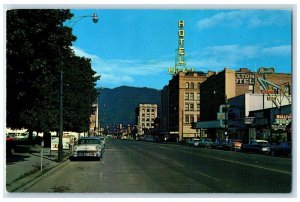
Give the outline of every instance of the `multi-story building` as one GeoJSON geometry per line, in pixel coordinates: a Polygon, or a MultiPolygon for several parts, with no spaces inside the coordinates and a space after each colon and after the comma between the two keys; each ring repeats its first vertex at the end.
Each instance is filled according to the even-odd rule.
{"type": "Polygon", "coordinates": [[[162,113],[161,122],[161,135],[167,136],[169,140],[170,139],[177,139],[181,141],[186,138],[195,137],[199,135],[197,130],[191,128],[191,123],[195,122],[200,120],[200,93],[199,88],[201,83],[206,80],[207,74],[201,72],[189,71],[185,72],[181,71],[174,75],[167,86],[165,86],[162,92],[162,105],[161,109],[162,113]]]}
{"type": "Polygon", "coordinates": [[[144,135],[144,131],[149,129],[154,128],[154,122],[158,115],[157,114],[157,108],[158,108],[157,104],[139,104],[135,111],[136,112],[136,116],[137,132],[139,136],[143,136],[144,135]]]}
{"type": "MultiPolygon", "coordinates": [[[[267,100],[277,106],[277,107],[281,105],[279,96],[286,97],[285,102],[290,102],[284,104],[290,104],[291,101],[290,96],[291,92],[292,78],[291,74],[281,73],[275,73],[273,68],[261,68],[259,72],[251,72],[246,68],[242,68],[239,70],[231,70],[226,68],[221,72],[216,72],[200,85],[200,95],[201,99],[200,108],[201,113],[200,116],[200,121],[195,128],[200,128],[206,130],[206,134],[213,138],[218,137],[218,129],[225,130],[224,135],[227,136],[228,122],[229,117],[225,117],[227,120],[224,120],[225,125],[224,129],[220,128],[220,122],[217,115],[220,110],[221,105],[225,106],[231,98],[245,94],[255,95],[261,95],[256,97],[261,97],[256,100],[252,98],[252,102],[245,102],[244,110],[247,110],[253,106],[260,106],[263,110],[266,106],[267,100]]],[[[242,115],[239,117],[243,120],[248,114],[243,113],[243,109],[239,110],[242,115]]],[[[224,111],[229,110],[225,108],[224,111]]],[[[282,98],[281,102],[283,102],[282,98]]]]}

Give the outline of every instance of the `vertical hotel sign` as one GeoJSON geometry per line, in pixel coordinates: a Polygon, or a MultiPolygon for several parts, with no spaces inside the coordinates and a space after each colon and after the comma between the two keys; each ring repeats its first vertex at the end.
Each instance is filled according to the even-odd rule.
{"type": "Polygon", "coordinates": [[[178,34],[178,48],[176,54],[176,56],[175,67],[169,67],[168,69],[168,73],[173,75],[178,73],[179,72],[183,72],[194,71],[194,69],[192,68],[186,68],[185,65],[186,65],[185,58],[184,39],[184,22],[183,20],[179,20],[178,23],[178,29],[179,27],[178,34]]]}
{"type": "Polygon", "coordinates": [[[179,20],[178,23],[179,30],[178,31],[178,40],[179,38],[178,45],[178,50],[177,55],[176,66],[185,66],[186,62],[185,64],[184,55],[185,55],[184,44],[184,22],[183,20],[179,20]]]}

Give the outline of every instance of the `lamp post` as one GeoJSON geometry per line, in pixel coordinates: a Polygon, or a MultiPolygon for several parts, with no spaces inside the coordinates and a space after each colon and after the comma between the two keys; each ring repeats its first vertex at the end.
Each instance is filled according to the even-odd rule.
{"type": "MultiPolygon", "coordinates": [[[[59,114],[60,114],[59,135],[58,153],[58,162],[63,162],[63,143],[62,139],[63,135],[63,74],[62,63],[60,66],[60,92],[59,97],[60,97],[59,101],[60,103],[59,114]]],[[[93,16],[80,16],[76,18],[75,17],[75,21],[70,21],[67,25],[67,26],[72,22],[74,22],[71,27],[72,28],[77,22],[86,17],[92,17],[92,21],[95,23],[99,22],[98,21],[98,18],[96,14],[91,15],[93,16]]]]}

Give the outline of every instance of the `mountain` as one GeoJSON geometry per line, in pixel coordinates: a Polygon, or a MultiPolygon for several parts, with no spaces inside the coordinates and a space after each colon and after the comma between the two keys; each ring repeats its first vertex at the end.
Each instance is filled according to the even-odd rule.
{"type": "Polygon", "coordinates": [[[121,124],[125,125],[130,124],[135,124],[135,110],[139,104],[155,104],[160,105],[161,99],[161,91],[159,90],[143,87],[145,88],[130,87],[126,86],[122,86],[113,89],[105,88],[98,89],[99,94],[98,101],[100,113],[100,121],[101,127],[109,125],[121,124]]]}

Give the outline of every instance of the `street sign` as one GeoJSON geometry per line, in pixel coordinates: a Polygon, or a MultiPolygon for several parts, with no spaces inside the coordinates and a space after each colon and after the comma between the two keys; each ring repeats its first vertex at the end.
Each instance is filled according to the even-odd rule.
{"type": "Polygon", "coordinates": [[[219,113],[221,112],[217,113],[217,119],[220,120],[225,120],[225,113],[219,113]]]}

